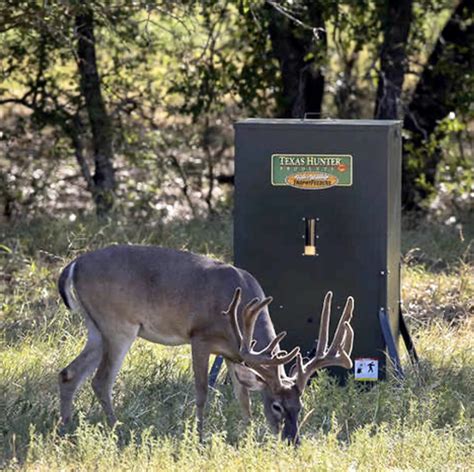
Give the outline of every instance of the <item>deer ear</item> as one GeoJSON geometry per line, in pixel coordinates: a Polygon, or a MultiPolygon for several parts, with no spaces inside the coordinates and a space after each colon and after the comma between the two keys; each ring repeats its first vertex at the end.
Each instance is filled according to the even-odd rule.
{"type": "Polygon", "coordinates": [[[241,384],[247,388],[252,391],[260,391],[264,389],[267,385],[267,384],[262,376],[252,369],[242,364],[234,364],[234,371],[237,379],[241,384]]]}

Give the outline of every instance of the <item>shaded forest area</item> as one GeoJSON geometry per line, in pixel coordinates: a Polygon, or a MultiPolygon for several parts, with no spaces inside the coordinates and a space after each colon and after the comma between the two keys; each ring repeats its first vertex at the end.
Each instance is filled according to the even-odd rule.
{"type": "Polygon", "coordinates": [[[233,122],[247,116],[402,119],[404,124],[403,203],[405,210],[430,211],[449,223],[473,214],[474,176],[472,155],[474,42],[474,0],[180,0],[92,1],[6,0],[0,4],[0,221],[4,222],[44,215],[73,218],[94,211],[102,217],[114,213],[160,221],[181,217],[212,215],[231,207],[233,178],[233,122]]]}
{"type": "Polygon", "coordinates": [[[259,470],[471,470],[474,462],[473,433],[474,222],[473,89],[474,0],[0,0],[0,325],[0,426],[0,469],[19,471],[99,470],[222,471],[259,470]],[[114,431],[104,427],[102,412],[89,387],[76,396],[76,432],[58,437],[59,402],[57,372],[81,350],[86,337],[81,315],[68,311],[58,297],[57,279],[61,269],[79,254],[115,243],[157,245],[188,250],[232,263],[233,122],[249,116],[396,119],[403,120],[403,223],[401,257],[401,301],[421,362],[413,367],[404,356],[405,380],[391,376],[368,389],[351,380],[343,387],[323,372],[306,388],[301,447],[293,448],[274,437],[266,426],[262,402],[254,402],[252,424],[244,424],[230,385],[221,378],[210,392],[205,442],[200,444],[194,427],[195,407],[189,349],[139,341],[130,352],[113,396],[121,423],[114,431]]]}

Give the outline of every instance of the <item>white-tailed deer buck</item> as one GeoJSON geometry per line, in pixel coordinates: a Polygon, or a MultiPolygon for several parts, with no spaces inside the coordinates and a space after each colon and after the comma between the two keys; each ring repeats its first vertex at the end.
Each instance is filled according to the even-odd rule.
{"type": "Polygon", "coordinates": [[[352,297],[348,298],[332,342],[328,348],[328,333],[332,292],[327,294],[324,301],[318,343],[314,358],[304,363],[298,347],[288,353],[279,349],[279,343],[286,333],[276,334],[267,308],[272,299],[265,296],[262,289],[254,277],[245,271],[192,253],[158,247],[136,246],[113,246],[81,255],[64,269],[59,279],[59,291],[67,307],[83,314],[88,331],[88,338],[84,349],[76,359],[60,372],[59,379],[62,423],[66,425],[71,419],[73,397],[79,386],[96,370],[91,386],[104,409],[109,425],[116,423],[111,396],[113,384],[127,352],[137,337],[167,345],[191,344],[192,360],[196,393],[196,405],[199,433],[202,438],[203,414],[208,388],[208,363],[211,354],[219,354],[225,358],[232,380],[235,394],[246,418],[250,417],[249,389],[262,391],[265,414],[274,432],[278,433],[283,425],[282,437],[295,443],[298,439],[298,417],[302,407],[301,396],[310,377],[319,368],[330,366],[352,367],[351,357],[353,333],[350,323],[354,303],[352,297]],[[294,376],[287,375],[283,366],[296,358],[294,376]]]}

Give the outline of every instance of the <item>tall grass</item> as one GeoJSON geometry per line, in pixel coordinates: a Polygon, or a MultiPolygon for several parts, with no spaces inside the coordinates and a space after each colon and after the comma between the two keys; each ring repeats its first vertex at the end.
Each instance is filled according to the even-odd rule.
{"type": "Polygon", "coordinates": [[[297,450],[279,442],[268,432],[258,398],[254,403],[254,421],[250,427],[244,426],[230,386],[223,377],[210,395],[204,444],[198,443],[194,421],[194,395],[188,347],[169,348],[141,341],[136,343],[127,357],[115,387],[114,401],[121,423],[112,431],[105,427],[101,411],[88,386],[81,391],[75,403],[77,414],[74,431],[65,437],[57,436],[58,406],[56,378],[58,371],[79,353],[83,345],[85,333],[80,318],[68,312],[59,302],[55,285],[60,268],[79,252],[113,243],[160,244],[187,249],[231,261],[231,226],[228,217],[221,220],[184,222],[171,225],[103,224],[86,220],[76,222],[42,221],[2,229],[0,243],[2,323],[0,370],[0,401],[1,465],[7,469],[36,470],[283,470],[470,470],[474,469],[473,416],[474,357],[472,316],[474,295],[473,266],[470,258],[469,233],[462,242],[455,230],[439,231],[437,249],[424,234],[429,227],[406,233],[403,293],[421,360],[419,369],[407,367],[406,380],[391,378],[367,390],[352,382],[341,388],[327,375],[321,374],[304,395],[305,411],[315,409],[303,427],[303,445],[297,450]],[[409,255],[413,247],[419,247],[417,259],[409,255]],[[439,259],[445,263],[432,265],[430,261],[439,259]]]}

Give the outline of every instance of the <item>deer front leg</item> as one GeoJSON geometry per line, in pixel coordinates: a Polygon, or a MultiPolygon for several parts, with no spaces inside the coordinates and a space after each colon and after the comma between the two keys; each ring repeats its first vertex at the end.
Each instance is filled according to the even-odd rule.
{"type": "Polygon", "coordinates": [[[192,355],[192,360],[194,376],[196,396],[196,411],[198,432],[200,441],[203,442],[203,432],[204,410],[207,398],[208,388],[208,374],[210,353],[206,343],[195,339],[191,341],[192,355]]]}
{"type": "Polygon", "coordinates": [[[232,382],[235,397],[239,403],[242,413],[243,418],[245,423],[249,423],[251,418],[251,403],[248,389],[238,380],[236,376],[234,367],[234,363],[230,361],[226,361],[226,363],[232,382]]]}

